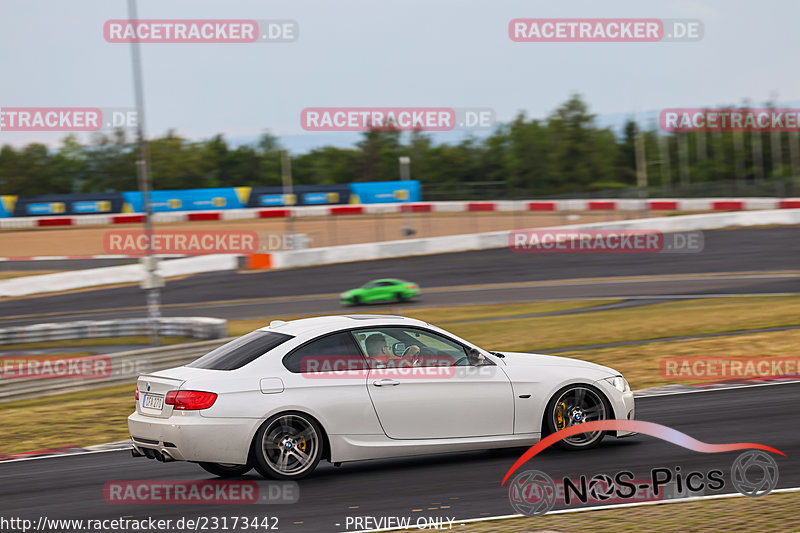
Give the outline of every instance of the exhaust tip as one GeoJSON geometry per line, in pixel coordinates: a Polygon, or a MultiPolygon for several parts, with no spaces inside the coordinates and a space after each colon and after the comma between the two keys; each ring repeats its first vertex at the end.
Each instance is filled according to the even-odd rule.
{"type": "Polygon", "coordinates": [[[169,452],[163,449],[160,453],[162,462],[166,463],[175,461],[175,459],[171,456],[169,452]]]}
{"type": "Polygon", "coordinates": [[[139,452],[136,448],[132,448],[131,451],[131,453],[132,457],[136,458],[141,457],[145,457],[145,455],[139,452]]]}

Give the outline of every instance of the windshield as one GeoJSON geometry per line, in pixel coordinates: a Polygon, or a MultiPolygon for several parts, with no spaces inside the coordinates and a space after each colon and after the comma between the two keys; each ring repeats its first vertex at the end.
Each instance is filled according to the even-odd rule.
{"type": "Polygon", "coordinates": [[[215,370],[232,370],[237,369],[255,360],[293,337],[288,335],[269,331],[262,331],[258,330],[250,333],[232,341],[214,350],[185,366],[215,370]]]}

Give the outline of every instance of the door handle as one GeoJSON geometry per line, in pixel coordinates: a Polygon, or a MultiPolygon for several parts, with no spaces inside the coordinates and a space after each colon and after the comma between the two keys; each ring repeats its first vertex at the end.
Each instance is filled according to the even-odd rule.
{"type": "Polygon", "coordinates": [[[386,386],[394,386],[399,385],[399,381],[398,381],[391,379],[381,379],[373,382],[373,385],[377,387],[386,386]]]}

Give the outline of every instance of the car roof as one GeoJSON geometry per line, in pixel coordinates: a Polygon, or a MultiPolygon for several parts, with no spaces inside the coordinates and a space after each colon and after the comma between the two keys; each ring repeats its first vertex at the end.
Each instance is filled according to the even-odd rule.
{"type": "Polygon", "coordinates": [[[394,315],[380,315],[354,314],[352,315],[341,315],[323,316],[286,321],[274,321],[268,326],[259,329],[262,331],[272,331],[294,336],[309,338],[336,331],[359,327],[370,327],[400,325],[407,326],[426,326],[426,322],[412,318],[394,315]]]}

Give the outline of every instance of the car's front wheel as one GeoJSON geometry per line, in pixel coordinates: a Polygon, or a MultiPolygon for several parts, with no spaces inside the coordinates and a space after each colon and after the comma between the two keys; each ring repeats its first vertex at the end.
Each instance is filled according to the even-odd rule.
{"type": "MultiPolygon", "coordinates": [[[[610,418],[610,409],[602,394],[592,386],[586,385],[572,385],[560,390],[549,402],[545,412],[545,424],[549,434],[573,426],[592,421],[604,420],[610,418]]],[[[588,449],[597,446],[604,437],[605,432],[601,431],[582,433],[565,438],[556,443],[561,447],[569,450],[588,449]]]]}
{"type": "Polygon", "coordinates": [[[283,413],[274,416],[267,420],[256,433],[254,443],[255,468],[262,476],[275,479],[294,480],[303,478],[312,472],[320,460],[323,452],[322,431],[316,421],[306,415],[298,413],[283,413]]]}
{"type": "Polygon", "coordinates": [[[245,474],[253,468],[252,465],[244,465],[226,464],[203,462],[199,462],[199,466],[208,472],[214,475],[225,478],[233,477],[237,477],[245,474]]]}

